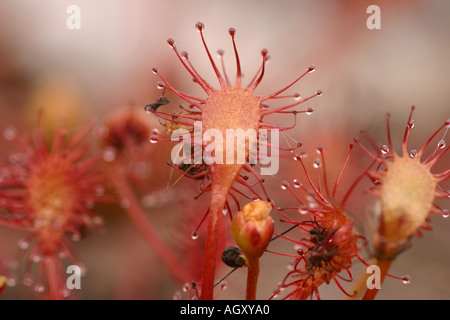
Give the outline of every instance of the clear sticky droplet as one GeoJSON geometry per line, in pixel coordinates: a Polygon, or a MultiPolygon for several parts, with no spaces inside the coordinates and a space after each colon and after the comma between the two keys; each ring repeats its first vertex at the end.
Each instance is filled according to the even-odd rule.
{"type": "Polygon", "coordinates": [[[381,153],[384,155],[388,154],[389,152],[389,147],[386,145],[382,145],[380,151],[381,149],[381,153]]]}
{"type": "Polygon", "coordinates": [[[300,188],[302,185],[301,181],[297,179],[295,179],[294,178],[293,183],[294,188],[300,188]]]}
{"type": "Polygon", "coordinates": [[[295,93],[294,96],[294,100],[296,101],[300,101],[302,97],[300,93],[295,93]]]}
{"type": "Polygon", "coordinates": [[[281,189],[284,190],[288,189],[289,185],[290,184],[286,181],[284,179],[281,183],[281,189]]]}
{"type": "Polygon", "coordinates": [[[309,207],[312,209],[318,208],[316,207],[318,206],[317,202],[318,201],[312,200],[308,202],[309,207]]]}
{"type": "Polygon", "coordinates": [[[319,168],[321,165],[321,160],[319,159],[315,159],[313,162],[313,167],[315,168],[319,168]]]}
{"type": "Polygon", "coordinates": [[[226,208],[222,210],[223,215],[227,215],[228,211],[226,208]]]}
{"type": "Polygon", "coordinates": [[[410,152],[410,156],[411,158],[415,158],[416,157],[418,152],[416,151],[418,150],[413,149],[415,150],[411,150],[410,152]]]}
{"type": "Polygon", "coordinates": [[[448,218],[449,216],[450,215],[448,210],[447,209],[443,209],[442,212],[442,217],[444,218],[448,218]]]}
{"type": "Polygon", "coordinates": [[[167,40],[167,44],[168,43],[170,47],[174,48],[175,47],[175,43],[174,39],[170,38],[167,40]]]}
{"type": "Polygon", "coordinates": [[[197,232],[193,232],[191,235],[191,237],[194,241],[195,240],[199,238],[199,234],[197,232]]]}
{"type": "Polygon", "coordinates": [[[195,26],[195,29],[199,32],[203,31],[204,29],[204,24],[201,22],[197,22],[195,26]]]}
{"type": "Polygon", "coordinates": [[[414,126],[415,125],[414,120],[409,120],[411,121],[408,121],[407,125],[409,129],[412,129],[414,126]]]}
{"type": "Polygon", "coordinates": [[[164,83],[165,82],[159,81],[157,83],[157,89],[161,90],[165,88],[166,87],[164,83]]]}
{"type": "Polygon", "coordinates": [[[440,140],[437,145],[438,149],[442,149],[445,148],[446,144],[445,140],[440,140]]]}
{"type": "Polygon", "coordinates": [[[322,90],[317,90],[316,92],[316,96],[321,96],[323,94],[322,90]]]}
{"type": "Polygon", "coordinates": [[[226,281],[222,281],[220,284],[220,289],[225,290],[227,287],[227,282],[226,281]]]}
{"type": "Polygon", "coordinates": [[[316,67],[314,65],[310,65],[307,70],[309,74],[310,73],[313,73],[315,71],[316,67]]]}
{"type": "Polygon", "coordinates": [[[151,135],[149,139],[150,143],[154,144],[158,142],[158,137],[154,135],[151,135]]]}
{"type": "Polygon", "coordinates": [[[303,205],[298,208],[298,213],[302,215],[304,215],[308,213],[309,211],[308,207],[305,205],[303,205]]]}
{"type": "Polygon", "coordinates": [[[313,108],[307,108],[306,110],[306,114],[309,115],[310,115],[314,112],[313,108]]]}
{"type": "Polygon", "coordinates": [[[407,275],[406,275],[401,278],[403,283],[405,284],[409,284],[411,281],[411,277],[407,275]]]}
{"type": "Polygon", "coordinates": [[[149,141],[152,143],[157,143],[159,139],[158,136],[159,138],[159,130],[156,128],[154,128],[151,133],[151,135],[149,141]]]}

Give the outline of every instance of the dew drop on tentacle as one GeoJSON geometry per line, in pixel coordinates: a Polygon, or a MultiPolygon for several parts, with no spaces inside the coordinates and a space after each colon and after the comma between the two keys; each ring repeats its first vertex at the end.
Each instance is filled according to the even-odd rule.
{"type": "Polygon", "coordinates": [[[295,179],[294,178],[293,183],[294,188],[300,188],[302,185],[301,181],[297,179],[295,179]]]}
{"type": "Polygon", "coordinates": [[[161,90],[166,88],[165,84],[161,81],[157,81],[157,89],[160,89],[161,90]]]}
{"type": "Polygon", "coordinates": [[[197,22],[195,26],[195,28],[198,32],[202,32],[204,29],[204,24],[201,22],[197,22]]]}
{"type": "Polygon", "coordinates": [[[199,238],[199,234],[196,232],[192,232],[191,237],[194,241],[195,240],[199,238]]]}
{"type": "Polygon", "coordinates": [[[154,144],[158,142],[159,130],[156,128],[154,128],[151,133],[151,135],[149,141],[154,144]]]}
{"type": "Polygon", "coordinates": [[[411,281],[411,277],[407,275],[406,275],[401,278],[401,279],[404,284],[409,284],[411,281]]]}
{"type": "Polygon", "coordinates": [[[302,215],[304,215],[308,213],[309,211],[307,206],[305,205],[303,205],[298,208],[298,213],[302,215]]]}
{"type": "Polygon", "coordinates": [[[321,160],[319,159],[315,159],[313,162],[313,167],[315,168],[319,168],[321,165],[321,160]]]}
{"type": "Polygon", "coordinates": [[[170,37],[167,41],[167,42],[171,48],[175,48],[175,41],[171,38],[170,37]]]}
{"type": "Polygon", "coordinates": [[[227,289],[227,282],[226,281],[222,281],[220,284],[220,289],[223,290],[227,289]]]}
{"type": "Polygon", "coordinates": [[[286,181],[284,179],[281,183],[281,189],[284,190],[288,189],[289,185],[290,184],[286,181]]]}
{"type": "Polygon", "coordinates": [[[382,145],[381,148],[381,152],[383,155],[387,155],[389,152],[389,147],[386,145],[382,145]]]}

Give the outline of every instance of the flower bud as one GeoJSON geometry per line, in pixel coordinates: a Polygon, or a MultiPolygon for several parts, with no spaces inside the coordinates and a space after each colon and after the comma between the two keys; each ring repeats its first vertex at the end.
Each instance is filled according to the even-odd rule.
{"type": "Polygon", "coordinates": [[[268,245],[273,234],[274,228],[274,222],[270,215],[271,205],[269,202],[258,200],[246,204],[241,210],[237,212],[233,218],[231,226],[233,238],[239,247],[247,257],[258,258],[261,256],[268,245]]]}

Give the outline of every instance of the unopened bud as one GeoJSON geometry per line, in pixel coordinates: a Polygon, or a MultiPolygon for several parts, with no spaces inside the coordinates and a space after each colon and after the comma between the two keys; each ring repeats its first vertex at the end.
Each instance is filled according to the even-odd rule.
{"type": "Polygon", "coordinates": [[[269,213],[272,207],[270,203],[262,200],[258,200],[249,203],[242,208],[241,211],[238,211],[233,218],[231,226],[233,237],[236,243],[246,256],[249,257],[259,258],[263,254],[269,243],[274,231],[274,223],[269,213]]]}

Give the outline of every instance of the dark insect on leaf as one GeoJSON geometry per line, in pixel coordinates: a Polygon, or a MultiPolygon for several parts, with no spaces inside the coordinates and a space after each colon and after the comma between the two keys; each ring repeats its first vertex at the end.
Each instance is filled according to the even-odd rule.
{"type": "Polygon", "coordinates": [[[146,105],[145,110],[152,110],[153,112],[157,111],[157,109],[161,106],[168,104],[170,102],[168,98],[163,96],[159,97],[161,98],[155,99],[157,100],[153,103],[146,105]]]}

